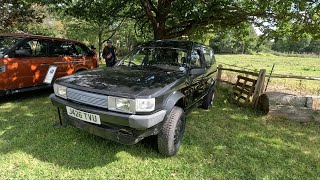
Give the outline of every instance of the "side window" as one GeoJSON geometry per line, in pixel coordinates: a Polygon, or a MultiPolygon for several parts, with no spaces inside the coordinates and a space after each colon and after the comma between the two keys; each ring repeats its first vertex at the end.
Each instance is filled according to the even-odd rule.
{"type": "Polygon", "coordinates": [[[191,68],[201,67],[201,54],[200,50],[193,50],[191,54],[191,63],[190,61],[191,68]]]}
{"type": "Polygon", "coordinates": [[[187,61],[187,52],[185,51],[178,51],[178,63],[181,65],[186,65],[187,61]]]}
{"type": "Polygon", "coordinates": [[[49,52],[50,56],[56,57],[57,56],[63,56],[63,50],[61,46],[62,42],[58,41],[52,41],[51,43],[51,47],[49,48],[49,52]]]}
{"type": "Polygon", "coordinates": [[[40,40],[34,39],[25,42],[19,46],[16,50],[16,55],[20,56],[29,57],[44,57],[48,56],[48,41],[46,40],[40,40]]]}
{"type": "Polygon", "coordinates": [[[62,51],[63,49],[63,54],[68,56],[72,56],[77,55],[77,54],[74,44],[71,42],[63,42],[61,46],[62,51]]]}
{"type": "Polygon", "coordinates": [[[213,51],[211,48],[205,47],[204,46],[203,51],[206,64],[207,67],[211,66],[214,62],[214,58],[213,51]]]}
{"type": "Polygon", "coordinates": [[[52,48],[50,48],[50,55],[53,56],[70,56],[77,55],[77,53],[74,44],[70,42],[58,41],[53,41],[52,46],[52,48]]]}
{"type": "Polygon", "coordinates": [[[84,47],[84,46],[79,44],[75,44],[75,48],[78,56],[87,56],[88,54],[88,49],[84,47]]]}

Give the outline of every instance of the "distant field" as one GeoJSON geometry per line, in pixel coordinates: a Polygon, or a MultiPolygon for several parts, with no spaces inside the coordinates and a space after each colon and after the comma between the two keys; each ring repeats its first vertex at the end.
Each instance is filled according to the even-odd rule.
{"type": "MultiPolygon", "coordinates": [[[[293,75],[298,75],[309,76],[320,77],[320,58],[313,58],[293,57],[289,57],[270,55],[271,56],[253,55],[216,55],[217,64],[221,64],[225,67],[232,67],[232,65],[246,68],[248,70],[258,71],[261,69],[266,69],[268,75],[272,68],[273,64],[275,64],[274,73],[278,74],[293,75]]],[[[307,94],[320,95],[320,81],[301,80],[287,79],[271,79],[270,89],[285,89],[289,91],[295,91],[302,94],[307,94]]]]}

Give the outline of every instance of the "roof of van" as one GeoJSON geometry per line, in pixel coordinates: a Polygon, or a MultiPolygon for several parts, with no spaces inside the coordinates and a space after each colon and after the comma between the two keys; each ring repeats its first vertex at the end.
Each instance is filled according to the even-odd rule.
{"type": "MultiPolygon", "coordinates": [[[[37,38],[46,39],[57,40],[66,41],[80,43],[80,42],[73,40],[61,38],[50,37],[48,36],[37,35],[22,33],[9,33],[7,34],[0,34],[0,38],[2,35],[2,37],[6,36],[7,37],[15,37],[30,38],[37,38]]],[[[81,44],[83,44],[82,42],[81,44]]]]}

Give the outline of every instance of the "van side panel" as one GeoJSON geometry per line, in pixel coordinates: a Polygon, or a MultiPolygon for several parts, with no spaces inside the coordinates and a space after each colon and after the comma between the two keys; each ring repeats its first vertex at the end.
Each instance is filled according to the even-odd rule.
{"type": "Polygon", "coordinates": [[[7,59],[5,58],[0,58],[0,68],[1,66],[0,73],[0,90],[8,89],[7,88],[7,83],[8,79],[7,75],[8,75],[7,71],[7,67],[5,62],[7,62],[7,59]]]}
{"type": "MultiPolygon", "coordinates": [[[[83,44],[75,41],[47,37],[27,35],[20,35],[23,37],[20,42],[15,45],[7,54],[8,58],[0,58],[0,94],[4,89],[4,92],[11,92],[11,90],[45,85],[43,82],[50,66],[57,66],[57,70],[54,79],[75,73],[79,70],[85,70],[97,68],[97,56],[91,56],[91,50],[83,44]]],[[[12,37],[21,37],[18,33],[17,35],[12,35],[12,37]]],[[[10,35],[5,35],[10,37],[10,35]]]]}

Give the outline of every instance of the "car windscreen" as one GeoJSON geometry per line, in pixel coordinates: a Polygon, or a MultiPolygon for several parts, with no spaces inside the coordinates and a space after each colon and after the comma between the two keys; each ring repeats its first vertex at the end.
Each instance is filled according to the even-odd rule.
{"type": "Polygon", "coordinates": [[[187,54],[188,54],[187,50],[183,49],[174,48],[158,47],[140,47],[127,56],[121,61],[120,65],[128,66],[132,67],[149,68],[157,68],[166,70],[179,71],[184,71],[187,63],[187,54]]]}
{"type": "Polygon", "coordinates": [[[2,36],[1,38],[0,36],[0,57],[1,57],[10,49],[17,43],[22,39],[18,37],[6,37],[2,36]]]}

